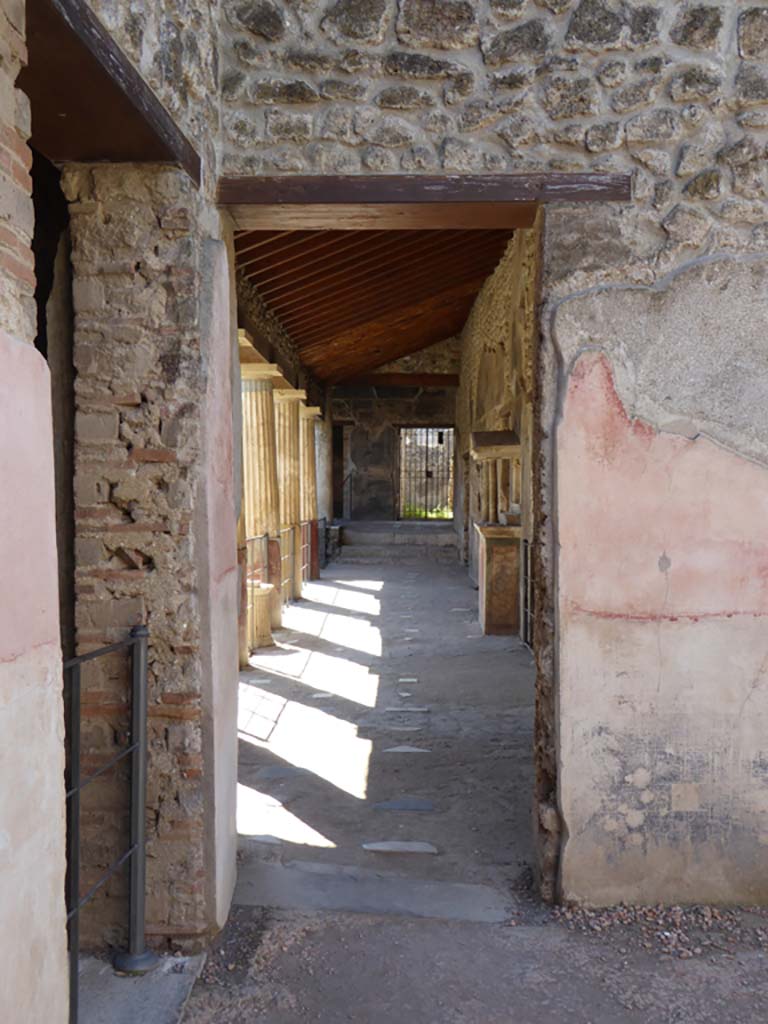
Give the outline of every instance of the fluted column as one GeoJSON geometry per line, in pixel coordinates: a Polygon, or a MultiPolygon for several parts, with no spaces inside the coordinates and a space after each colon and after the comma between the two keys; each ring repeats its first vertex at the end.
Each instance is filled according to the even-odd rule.
{"type": "Polygon", "coordinates": [[[244,485],[246,534],[249,538],[262,535],[277,536],[280,523],[280,510],[278,480],[276,434],[272,378],[277,375],[271,364],[249,364],[241,367],[242,380],[244,485]]]}
{"type": "Polygon", "coordinates": [[[301,476],[300,501],[301,521],[314,521],[318,518],[317,505],[317,482],[315,432],[315,425],[318,418],[321,414],[319,407],[309,407],[302,405],[300,409],[300,454],[301,476]]]}
{"type": "Polygon", "coordinates": [[[280,514],[277,463],[277,454],[273,381],[281,375],[275,364],[243,364],[241,370],[243,432],[243,509],[244,531],[247,539],[267,536],[267,580],[274,588],[271,603],[271,618],[273,629],[281,626],[281,601],[279,543],[280,514]]]}
{"type": "Polygon", "coordinates": [[[300,448],[301,470],[301,520],[309,523],[310,541],[309,578],[314,579],[319,578],[319,544],[316,453],[316,423],[323,413],[319,407],[309,407],[302,405],[300,411],[300,425],[301,443],[300,448]]]}
{"type": "Polygon", "coordinates": [[[306,399],[306,393],[298,388],[275,391],[275,406],[277,445],[277,463],[280,519],[281,530],[291,529],[293,549],[293,574],[292,597],[301,598],[301,530],[300,443],[300,402],[306,399]]]}

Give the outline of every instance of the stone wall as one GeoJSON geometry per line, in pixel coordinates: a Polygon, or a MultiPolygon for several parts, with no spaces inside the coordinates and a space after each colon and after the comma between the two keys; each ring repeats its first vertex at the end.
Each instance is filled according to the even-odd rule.
{"type": "Polygon", "coordinates": [[[472,464],[469,457],[471,431],[515,430],[521,439],[523,448],[522,476],[525,499],[521,504],[523,533],[528,540],[533,534],[532,481],[532,409],[534,393],[534,369],[538,327],[536,306],[540,251],[539,229],[517,232],[494,273],[488,278],[474,305],[461,336],[460,385],[457,398],[457,490],[461,503],[461,515],[457,516],[457,527],[464,531],[464,548],[473,578],[477,578],[476,543],[473,524],[479,520],[479,464],[472,464]]]}
{"type": "Polygon", "coordinates": [[[388,387],[349,387],[335,387],[332,394],[332,411],[334,423],[343,423],[349,427],[346,457],[347,472],[351,472],[350,483],[351,519],[391,521],[398,518],[399,494],[399,427],[404,426],[452,426],[455,419],[455,390],[388,387]]]}
{"type": "MultiPolygon", "coordinates": [[[[665,261],[702,244],[710,233],[747,236],[763,219],[765,130],[768,126],[768,8],[748,2],[626,3],[619,0],[479,0],[332,0],[322,3],[283,3],[278,0],[225,0],[222,30],[223,166],[227,173],[422,173],[611,170],[633,173],[636,207],[642,209],[665,261]]],[[[617,247],[626,232],[640,230],[633,221],[618,231],[617,247]]]]}
{"type": "MultiPolygon", "coordinates": [[[[150,629],[148,847],[148,933],[161,939],[189,944],[205,936],[226,914],[234,862],[234,828],[219,802],[234,799],[219,787],[216,737],[236,728],[226,700],[213,721],[223,693],[233,691],[237,668],[236,558],[231,375],[233,328],[229,321],[229,278],[217,284],[228,263],[211,251],[220,230],[218,214],[206,205],[184,173],[161,167],[67,167],[62,183],[70,204],[75,317],[76,419],[75,426],[76,620],[78,648],[82,651],[124,637],[133,623],[146,622],[150,629]],[[230,622],[217,621],[212,605],[232,610],[230,622]]],[[[85,676],[84,712],[87,761],[96,764],[110,756],[124,738],[126,679],[119,657],[85,676]]],[[[83,810],[85,882],[97,876],[123,840],[124,792],[119,778],[110,778],[89,789],[83,810]]],[[[120,939],[123,886],[115,879],[88,918],[87,940],[99,943],[107,926],[112,940],[120,939]]]]}
{"type": "Polygon", "coordinates": [[[0,950],[0,990],[6,1017],[36,1024],[65,1024],[67,1017],[67,974],[64,887],[65,875],[65,817],[62,676],[59,630],[50,373],[43,357],[33,346],[36,330],[32,252],[33,212],[30,177],[31,155],[26,143],[30,130],[28,102],[13,84],[26,58],[23,3],[3,0],[0,4],[0,366],[0,559],[4,568],[0,605],[0,904],[3,909],[2,946],[0,950]]]}
{"type": "Polygon", "coordinates": [[[461,362],[461,337],[456,337],[444,340],[419,351],[378,367],[375,372],[400,373],[424,373],[459,374],[461,362]]]}

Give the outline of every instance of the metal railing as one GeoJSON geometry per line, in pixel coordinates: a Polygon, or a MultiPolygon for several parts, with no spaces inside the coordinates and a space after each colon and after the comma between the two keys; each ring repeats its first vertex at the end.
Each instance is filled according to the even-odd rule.
{"type": "Polygon", "coordinates": [[[262,636],[256,612],[255,592],[261,585],[269,583],[269,539],[267,533],[246,539],[246,568],[245,573],[246,627],[248,648],[249,652],[255,650],[264,642],[262,636]]]}
{"type": "Polygon", "coordinates": [[[326,517],[321,517],[318,521],[318,562],[320,570],[326,568],[328,561],[327,541],[328,535],[327,521],[326,517]]]}
{"type": "Polygon", "coordinates": [[[352,482],[353,478],[356,474],[356,468],[348,472],[343,479],[341,487],[342,497],[342,519],[352,519],[352,482]]]}
{"type": "Polygon", "coordinates": [[[259,582],[264,584],[269,582],[268,578],[269,550],[267,533],[258,536],[246,539],[246,578],[249,583],[259,582]]]}
{"type": "Polygon", "coordinates": [[[310,521],[304,521],[300,523],[301,536],[300,547],[301,569],[301,574],[302,584],[310,582],[311,572],[312,542],[312,529],[310,521]]]}
{"type": "Polygon", "coordinates": [[[295,550],[294,531],[293,527],[287,527],[279,531],[280,556],[281,568],[281,593],[283,605],[287,603],[293,598],[295,563],[295,550]]]}
{"type": "Polygon", "coordinates": [[[534,608],[534,598],[533,575],[532,546],[529,540],[523,539],[521,543],[522,566],[521,579],[521,638],[526,645],[533,648],[534,608]]]}
{"type": "Polygon", "coordinates": [[[145,948],[145,821],[147,758],[147,695],[148,629],[142,624],[133,628],[128,639],[64,661],[65,694],[68,701],[68,739],[66,791],[67,817],[67,867],[66,900],[70,987],[70,1024],[77,1024],[79,1000],[78,971],[79,947],[79,916],[82,909],[125,863],[129,861],[129,948],[115,957],[115,967],[125,973],[144,974],[158,963],[158,956],[145,948]],[[81,667],[86,663],[113,653],[129,650],[131,654],[131,714],[130,743],[84,778],[81,772],[81,667]],[[85,788],[129,757],[131,762],[130,831],[129,846],[112,863],[98,880],[84,895],[80,896],[80,818],[81,794],[85,788]]]}

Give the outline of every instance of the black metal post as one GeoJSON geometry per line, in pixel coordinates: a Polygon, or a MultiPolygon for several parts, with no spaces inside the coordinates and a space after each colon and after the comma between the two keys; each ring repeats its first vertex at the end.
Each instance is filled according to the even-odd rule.
{"type": "Polygon", "coordinates": [[[80,809],[80,742],[81,672],[79,664],[70,669],[70,678],[68,718],[69,747],[67,819],[67,863],[66,900],[69,965],[69,1021],[76,1024],[78,1016],[79,998],[78,974],[79,970],[79,913],[80,809]]]}
{"type": "Polygon", "coordinates": [[[114,960],[115,967],[122,972],[133,974],[146,974],[160,962],[158,955],[145,947],[145,889],[146,885],[145,832],[147,765],[147,699],[148,629],[145,624],[132,628],[131,635],[135,640],[132,651],[132,710],[131,743],[133,747],[131,772],[131,833],[129,935],[128,951],[117,954],[114,960]]]}

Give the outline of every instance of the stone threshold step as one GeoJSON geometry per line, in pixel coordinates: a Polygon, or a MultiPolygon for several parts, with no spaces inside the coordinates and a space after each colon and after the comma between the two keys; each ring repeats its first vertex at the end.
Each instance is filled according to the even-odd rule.
{"type": "Polygon", "coordinates": [[[284,865],[247,860],[240,865],[234,900],[235,904],[283,909],[344,911],[497,924],[509,918],[509,908],[504,895],[487,886],[475,884],[426,881],[358,867],[310,862],[290,862],[284,865]]]}

